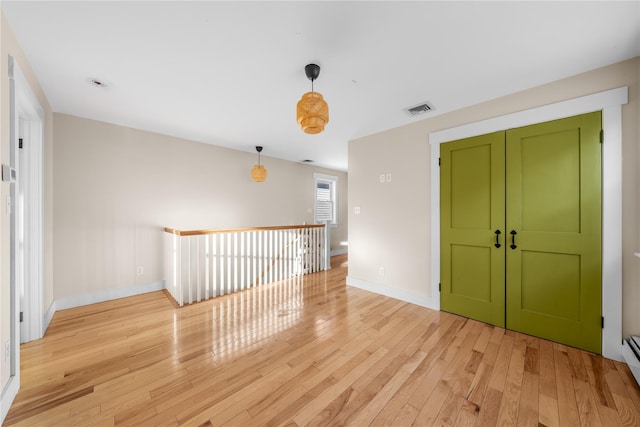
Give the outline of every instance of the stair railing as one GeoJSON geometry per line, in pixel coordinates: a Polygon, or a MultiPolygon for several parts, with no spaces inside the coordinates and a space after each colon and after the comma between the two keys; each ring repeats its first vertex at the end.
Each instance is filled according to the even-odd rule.
{"type": "Polygon", "coordinates": [[[247,289],[264,284],[329,269],[328,229],[325,224],[314,224],[215,230],[198,230],[182,231],[165,227],[164,254],[165,287],[180,306],[247,289]]]}

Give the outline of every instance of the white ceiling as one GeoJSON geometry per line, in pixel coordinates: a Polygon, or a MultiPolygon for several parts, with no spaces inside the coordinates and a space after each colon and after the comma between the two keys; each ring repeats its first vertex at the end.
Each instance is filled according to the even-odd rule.
{"type": "Polygon", "coordinates": [[[244,2],[176,2],[154,1],[130,2],[35,2],[1,1],[1,6],[54,111],[253,152],[256,145],[264,145],[263,155],[297,161],[312,159],[320,166],[347,171],[347,141],[640,55],[640,1],[633,1],[543,2],[365,2],[244,2]],[[296,102],[311,86],[304,73],[304,66],[312,61],[322,66],[314,89],[323,94],[330,107],[330,120],[323,134],[304,135],[295,121],[296,102]],[[411,117],[402,109],[427,101],[435,108],[425,116],[411,117]],[[92,77],[105,81],[108,86],[100,89],[88,83],[92,77]]]}

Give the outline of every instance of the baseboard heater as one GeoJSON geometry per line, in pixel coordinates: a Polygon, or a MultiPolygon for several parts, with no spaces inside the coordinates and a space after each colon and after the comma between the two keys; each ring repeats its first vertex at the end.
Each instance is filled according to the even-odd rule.
{"type": "Polygon", "coordinates": [[[623,341],[623,356],[626,362],[635,378],[637,383],[640,385],[640,336],[631,336],[623,341]]]}

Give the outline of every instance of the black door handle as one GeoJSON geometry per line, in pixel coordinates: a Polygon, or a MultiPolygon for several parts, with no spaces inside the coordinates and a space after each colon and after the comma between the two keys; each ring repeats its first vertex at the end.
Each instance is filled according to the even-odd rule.
{"type": "Polygon", "coordinates": [[[499,236],[501,233],[501,232],[498,228],[496,231],[495,229],[496,239],[496,243],[493,245],[497,248],[500,248],[501,246],[501,244],[499,242],[499,236]]]}
{"type": "Polygon", "coordinates": [[[512,239],[512,244],[510,245],[511,249],[516,249],[517,247],[515,243],[515,237],[517,233],[515,230],[511,230],[510,235],[511,233],[512,239]]]}

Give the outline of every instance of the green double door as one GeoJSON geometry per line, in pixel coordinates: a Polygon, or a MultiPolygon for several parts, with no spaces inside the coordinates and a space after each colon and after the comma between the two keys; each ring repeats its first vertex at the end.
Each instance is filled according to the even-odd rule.
{"type": "Polygon", "coordinates": [[[595,352],[601,354],[601,146],[600,142],[601,112],[583,115],[445,143],[441,147],[441,309],[492,324],[595,352]]]}

